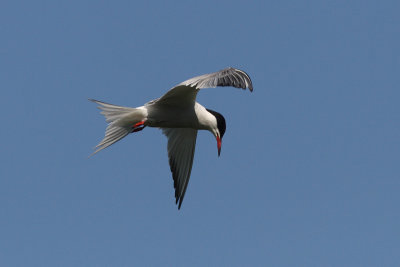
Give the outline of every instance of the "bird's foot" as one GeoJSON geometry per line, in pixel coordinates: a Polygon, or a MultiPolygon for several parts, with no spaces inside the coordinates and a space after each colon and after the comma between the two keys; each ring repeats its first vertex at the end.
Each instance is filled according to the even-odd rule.
{"type": "Polygon", "coordinates": [[[145,121],[141,121],[133,125],[132,129],[132,133],[135,132],[137,132],[143,130],[146,126],[144,125],[145,121]]]}

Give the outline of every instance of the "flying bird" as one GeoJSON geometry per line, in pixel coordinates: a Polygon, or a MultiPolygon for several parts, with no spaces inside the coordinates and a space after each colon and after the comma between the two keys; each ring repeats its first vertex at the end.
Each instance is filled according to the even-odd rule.
{"type": "Polygon", "coordinates": [[[253,89],[251,80],[248,74],[241,70],[233,68],[227,68],[217,72],[198,76],[185,81],[175,86],[159,98],[151,101],[140,107],[133,108],[114,105],[92,99],[89,100],[97,103],[108,124],[103,140],[96,146],[94,154],[120,140],[129,134],[143,130],[146,127],[156,127],[162,129],[163,133],[168,139],[168,143],[167,147],[170,167],[174,182],[176,205],[179,201],[178,209],[180,209],[188,184],[192,167],[198,130],[208,130],[213,134],[217,142],[218,156],[220,155],[222,139],[226,129],[226,123],[224,118],[220,113],[204,107],[196,101],[197,92],[204,88],[211,88],[229,86],[244,89],[248,88],[252,93],[253,89]]]}

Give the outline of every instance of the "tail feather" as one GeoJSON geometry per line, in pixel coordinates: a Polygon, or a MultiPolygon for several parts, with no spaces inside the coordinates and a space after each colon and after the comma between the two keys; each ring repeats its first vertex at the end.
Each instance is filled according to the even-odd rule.
{"type": "Polygon", "coordinates": [[[99,105],[98,107],[101,111],[101,112],[105,117],[107,122],[109,123],[106,129],[105,135],[103,139],[95,148],[96,150],[91,154],[93,155],[105,148],[111,145],[120,140],[132,132],[132,126],[136,123],[141,121],[145,119],[145,115],[143,110],[136,108],[132,108],[119,106],[110,104],[92,99],[88,99],[91,101],[99,105]]]}
{"type": "Polygon", "coordinates": [[[104,115],[106,118],[106,122],[110,123],[121,118],[121,114],[126,114],[136,110],[135,108],[124,107],[111,104],[96,100],[92,99],[88,100],[91,101],[99,105],[98,108],[103,111],[99,112],[104,115]]]}
{"type": "Polygon", "coordinates": [[[130,133],[127,129],[119,127],[117,128],[119,129],[112,134],[107,134],[107,132],[106,131],[106,135],[103,139],[95,148],[96,150],[91,154],[93,155],[120,140],[130,133]]]}

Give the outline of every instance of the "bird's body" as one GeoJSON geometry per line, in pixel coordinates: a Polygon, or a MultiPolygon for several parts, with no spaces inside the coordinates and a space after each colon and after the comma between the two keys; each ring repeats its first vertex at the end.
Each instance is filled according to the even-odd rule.
{"type": "Polygon", "coordinates": [[[176,202],[181,206],[190,176],[193,160],[197,135],[197,130],[208,130],[217,138],[218,156],[221,148],[221,141],[225,131],[225,120],[222,115],[217,112],[207,109],[196,101],[196,96],[200,89],[221,86],[231,86],[244,89],[248,88],[252,91],[252,84],[248,75],[244,72],[238,69],[228,68],[215,73],[207,74],[189,79],[174,87],[161,97],[151,101],[142,106],[135,108],[124,107],[113,105],[95,100],[90,100],[98,104],[109,125],[108,125],[104,139],[97,145],[95,153],[111,145],[124,137],[130,133],[140,131],[147,126],[161,128],[168,139],[168,149],[169,161],[174,182],[176,202]]]}
{"type": "Polygon", "coordinates": [[[199,103],[195,102],[194,106],[183,107],[169,106],[157,105],[157,103],[153,104],[150,104],[146,106],[148,113],[146,120],[147,122],[147,126],[153,127],[164,128],[191,128],[199,130],[211,130],[212,125],[216,124],[216,120],[214,116],[210,113],[199,103]]]}

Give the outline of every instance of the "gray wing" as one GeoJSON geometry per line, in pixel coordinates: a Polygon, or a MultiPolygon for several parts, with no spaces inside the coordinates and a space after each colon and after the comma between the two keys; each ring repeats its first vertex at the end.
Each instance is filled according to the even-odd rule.
{"type": "Polygon", "coordinates": [[[197,134],[197,130],[189,128],[163,128],[163,134],[167,135],[168,141],[168,150],[169,162],[174,182],[175,193],[176,203],[179,204],[178,209],[180,209],[188,184],[190,177],[193,161],[195,149],[197,134]]]}
{"type": "Polygon", "coordinates": [[[165,94],[161,97],[148,103],[148,104],[159,103],[157,104],[178,105],[193,105],[196,99],[197,94],[199,89],[208,88],[214,88],[219,86],[223,87],[228,86],[245,89],[248,88],[252,93],[253,89],[251,80],[248,74],[241,70],[233,68],[227,68],[217,72],[203,75],[192,78],[181,83],[171,89],[165,94]]]}
{"type": "Polygon", "coordinates": [[[211,74],[206,74],[192,78],[181,83],[180,85],[184,85],[197,88],[197,89],[208,88],[214,88],[218,86],[230,86],[238,88],[246,89],[247,88],[251,91],[253,91],[253,88],[251,80],[248,74],[241,70],[230,67],[211,74]]]}

